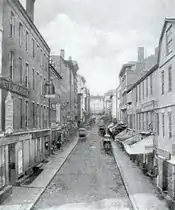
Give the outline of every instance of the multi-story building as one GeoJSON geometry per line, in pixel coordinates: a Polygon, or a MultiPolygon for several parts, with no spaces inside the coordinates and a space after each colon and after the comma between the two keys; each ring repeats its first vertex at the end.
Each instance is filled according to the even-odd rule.
{"type": "Polygon", "coordinates": [[[119,75],[119,79],[121,88],[120,101],[120,105],[121,116],[121,120],[126,123],[127,121],[127,105],[126,107],[127,100],[127,96],[126,91],[130,85],[134,82],[134,79],[136,75],[135,71],[136,67],[136,63],[134,62],[132,63],[124,64],[121,69],[119,75]],[[132,77],[132,81],[131,79],[132,77]]]}
{"type": "Polygon", "coordinates": [[[121,112],[121,117],[123,122],[127,123],[127,90],[141,77],[146,74],[147,71],[154,65],[155,65],[156,59],[155,55],[152,55],[146,58],[144,58],[144,49],[143,47],[139,47],[138,50],[138,60],[133,62],[129,62],[129,63],[123,65],[121,70],[119,74],[119,78],[121,90],[120,106],[121,112]]]}
{"type": "Polygon", "coordinates": [[[52,141],[55,141],[57,138],[57,129],[59,129],[59,125],[61,124],[61,102],[60,85],[62,79],[63,79],[59,72],[57,71],[56,66],[52,59],[50,59],[49,66],[49,82],[50,80],[49,89],[49,109],[50,113],[49,111],[51,133],[51,137],[52,141]]]}
{"type": "Polygon", "coordinates": [[[86,81],[84,77],[82,75],[78,74],[77,78],[78,84],[78,117],[79,121],[80,119],[84,121],[85,122],[89,116],[90,112],[89,108],[90,98],[90,93],[86,86],[86,81]]]}
{"type": "Polygon", "coordinates": [[[120,85],[119,85],[116,90],[116,117],[118,121],[121,121],[121,117],[120,106],[120,100],[121,96],[120,98],[121,92],[120,85]]]}
{"type": "Polygon", "coordinates": [[[104,110],[106,115],[108,115],[113,118],[116,118],[116,90],[109,90],[108,92],[104,94],[104,110]]]}
{"type": "Polygon", "coordinates": [[[96,95],[98,96],[91,95],[90,98],[90,109],[92,114],[103,114],[104,112],[104,96],[96,95]]]}
{"type": "Polygon", "coordinates": [[[77,83],[77,73],[79,69],[78,63],[76,61],[72,60],[71,56],[70,55],[69,60],[65,60],[66,65],[68,66],[70,70],[69,78],[69,82],[70,92],[69,92],[70,105],[69,116],[72,120],[76,120],[77,118],[77,113],[78,115],[77,110],[78,107],[77,102],[77,90],[78,92],[77,83]]]}
{"type": "Polygon", "coordinates": [[[160,189],[167,193],[171,198],[175,199],[175,184],[174,186],[175,174],[175,130],[173,124],[174,124],[175,114],[175,102],[174,98],[175,90],[175,84],[173,80],[175,73],[173,70],[175,65],[175,19],[167,18],[164,23],[161,34],[159,42],[158,63],[158,68],[156,80],[157,80],[157,106],[156,110],[157,128],[157,136],[156,134],[157,141],[157,145],[158,167],[159,171],[157,180],[157,184],[160,189]]]}
{"type": "Polygon", "coordinates": [[[156,53],[155,55],[155,64],[151,67],[149,71],[148,71],[138,80],[130,87],[127,90],[127,104],[126,102],[127,108],[127,119],[128,127],[138,131],[139,132],[144,131],[148,131],[150,126],[154,124],[154,111],[156,104],[156,98],[157,90],[155,85],[152,85],[156,83],[156,72],[157,68],[156,61],[156,53]]]}
{"type": "Polygon", "coordinates": [[[58,93],[60,96],[60,123],[63,124],[67,122],[67,116],[69,115],[70,109],[70,71],[71,71],[67,64],[66,65],[65,58],[65,52],[62,48],[60,51],[60,55],[53,55],[51,56],[53,61],[55,64],[55,68],[58,73],[62,78],[61,81],[60,79],[58,84],[57,82],[58,90],[57,88],[58,93]]]}
{"type": "Polygon", "coordinates": [[[23,179],[26,172],[27,172],[43,160],[48,153],[45,142],[49,141],[50,132],[49,125],[49,108],[48,99],[44,97],[46,93],[46,87],[45,85],[48,81],[48,66],[50,49],[33,22],[34,5],[34,1],[28,0],[26,2],[26,11],[23,7],[20,2],[18,0],[14,1],[0,1],[0,22],[3,28],[2,43],[2,60],[0,60],[1,65],[0,84],[0,95],[1,99],[0,112],[0,129],[1,133],[0,148],[0,161],[0,165],[3,169],[0,174],[0,189],[9,184],[13,185],[23,179]]]}

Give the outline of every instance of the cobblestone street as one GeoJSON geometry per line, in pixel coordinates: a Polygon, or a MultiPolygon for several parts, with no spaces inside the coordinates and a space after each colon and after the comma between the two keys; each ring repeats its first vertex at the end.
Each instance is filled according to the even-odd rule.
{"type": "Polygon", "coordinates": [[[75,149],[71,155],[61,169],[57,174],[40,199],[36,205],[35,204],[34,210],[41,209],[108,209],[122,209],[120,210],[128,209],[132,209],[131,205],[121,178],[117,166],[113,157],[106,154],[104,152],[101,148],[100,139],[97,135],[92,134],[97,132],[94,129],[91,134],[89,134],[87,141],[78,143],[75,149]]]}

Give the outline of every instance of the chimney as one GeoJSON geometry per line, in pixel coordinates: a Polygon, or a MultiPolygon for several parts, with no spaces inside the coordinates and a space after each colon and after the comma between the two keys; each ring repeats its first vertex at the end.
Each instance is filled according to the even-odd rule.
{"type": "Polygon", "coordinates": [[[72,57],[70,55],[69,58],[70,62],[72,59],[72,57]]]}
{"type": "Polygon", "coordinates": [[[34,6],[35,0],[26,0],[26,11],[28,15],[32,21],[33,23],[34,21],[34,6]]]}
{"type": "Polygon", "coordinates": [[[141,64],[144,60],[144,47],[138,47],[138,62],[141,62],[141,64]]]}
{"type": "Polygon", "coordinates": [[[62,49],[60,51],[60,55],[64,60],[65,56],[65,51],[66,50],[62,49]]]}

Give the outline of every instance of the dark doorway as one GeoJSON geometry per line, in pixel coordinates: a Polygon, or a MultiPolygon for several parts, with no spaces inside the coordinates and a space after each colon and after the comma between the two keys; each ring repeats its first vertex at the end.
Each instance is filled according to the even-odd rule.
{"type": "Polygon", "coordinates": [[[162,173],[163,179],[163,183],[162,188],[165,193],[167,193],[168,189],[168,162],[167,161],[163,161],[163,175],[162,173]]]}
{"type": "Polygon", "coordinates": [[[9,144],[8,147],[9,163],[8,162],[9,166],[9,181],[11,185],[14,185],[16,181],[16,170],[15,155],[15,144],[9,144]]]}

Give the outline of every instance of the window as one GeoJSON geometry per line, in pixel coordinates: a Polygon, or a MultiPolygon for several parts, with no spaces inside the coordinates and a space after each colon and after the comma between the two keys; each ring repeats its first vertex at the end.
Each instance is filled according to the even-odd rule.
{"type": "Polygon", "coordinates": [[[12,51],[10,51],[10,76],[9,74],[10,79],[13,79],[14,67],[14,52],[12,51]]]}
{"type": "Polygon", "coordinates": [[[168,112],[168,120],[169,134],[169,138],[172,138],[172,116],[171,112],[168,112]]]}
{"type": "Polygon", "coordinates": [[[141,84],[139,84],[138,88],[139,86],[139,101],[141,101],[141,84]]]}
{"type": "Polygon", "coordinates": [[[162,115],[162,135],[165,136],[165,117],[163,112],[162,115]]]}
{"type": "Polygon", "coordinates": [[[148,130],[148,112],[146,112],[146,130],[148,130]]]}
{"type": "Polygon", "coordinates": [[[43,108],[41,104],[40,111],[40,128],[43,128],[43,108]]]}
{"type": "Polygon", "coordinates": [[[43,90],[42,95],[45,95],[46,93],[45,89],[46,87],[46,79],[44,77],[43,86],[43,90]]]}
{"type": "Polygon", "coordinates": [[[19,25],[19,45],[21,46],[22,45],[23,37],[23,26],[20,22],[19,25]]]}
{"type": "Polygon", "coordinates": [[[39,72],[37,72],[36,81],[37,85],[36,86],[37,92],[39,89],[38,90],[39,86],[38,85],[40,81],[40,77],[39,72]]]}
{"type": "Polygon", "coordinates": [[[25,125],[27,129],[28,125],[28,101],[26,101],[25,106],[25,117],[26,115],[25,121],[25,125]]]}
{"type": "Polygon", "coordinates": [[[45,71],[46,69],[46,55],[44,53],[44,60],[43,65],[45,71]]]}
{"type": "Polygon", "coordinates": [[[144,100],[144,94],[145,96],[144,89],[144,80],[142,83],[142,96],[144,100]]]}
{"type": "Polygon", "coordinates": [[[40,126],[40,107],[38,103],[37,105],[37,128],[41,127],[40,126]]]}
{"type": "Polygon", "coordinates": [[[146,129],[143,127],[145,126],[144,119],[144,113],[142,113],[142,130],[146,129]]]}
{"type": "Polygon", "coordinates": [[[158,136],[159,134],[159,113],[156,113],[156,126],[157,124],[156,128],[158,129],[156,129],[157,133],[158,136]]]}
{"type": "Polygon", "coordinates": [[[22,76],[23,72],[22,67],[22,58],[19,58],[19,81],[21,85],[22,83],[22,76]]]}
{"type": "Polygon", "coordinates": [[[29,66],[26,62],[26,66],[25,79],[25,87],[29,88],[28,87],[28,85],[29,71],[29,66]]]}
{"type": "Polygon", "coordinates": [[[162,91],[162,95],[164,95],[164,71],[162,71],[161,74],[161,82],[162,88],[161,86],[162,91]]]}
{"type": "Polygon", "coordinates": [[[34,129],[36,125],[35,122],[36,117],[35,114],[35,103],[33,101],[32,106],[32,113],[33,123],[33,127],[34,129]]]}
{"type": "Polygon", "coordinates": [[[28,51],[29,39],[29,34],[26,30],[26,51],[28,51]]]}
{"type": "Polygon", "coordinates": [[[34,58],[35,56],[35,42],[33,38],[32,40],[32,54],[34,58]]]}
{"type": "Polygon", "coordinates": [[[169,55],[172,51],[172,26],[170,26],[166,32],[166,45],[167,55],[169,55]]]}
{"type": "Polygon", "coordinates": [[[11,12],[10,25],[10,37],[14,37],[15,35],[15,16],[13,12],[11,12]]]}
{"type": "Polygon", "coordinates": [[[168,70],[168,92],[171,92],[172,90],[172,66],[170,66],[168,70]]]}
{"type": "Polygon", "coordinates": [[[146,97],[148,97],[148,78],[146,78],[146,97]]]}
{"type": "Polygon", "coordinates": [[[19,104],[20,118],[20,128],[23,128],[23,114],[22,107],[23,107],[22,103],[22,99],[19,99],[19,104]]]}
{"type": "Polygon", "coordinates": [[[42,68],[43,63],[43,59],[42,50],[41,50],[40,54],[41,52],[40,57],[40,65],[42,68]]]}
{"type": "Polygon", "coordinates": [[[49,107],[47,107],[47,119],[46,117],[47,122],[45,123],[47,123],[47,127],[49,127],[49,122],[50,120],[49,117],[50,119],[49,114],[49,107]]]}
{"type": "Polygon", "coordinates": [[[43,93],[43,77],[41,75],[40,80],[40,84],[41,96],[43,93]]]}
{"type": "Polygon", "coordinates": [[[153,95],[153,86],[152,73],[150,76],[150,94],[153,95]]]}
{"type": "Polygon", "coordinates": [[[35,90],[35,71],[36,70],[32,69],[32,84],[33,88],[32,86],[33,90],[35,90]]]}
{"type": "Polygon", "coordinates": [[[43,121],[43,128],[45,128],[45,107],[43,107],[42,117],[43,121]]]}

